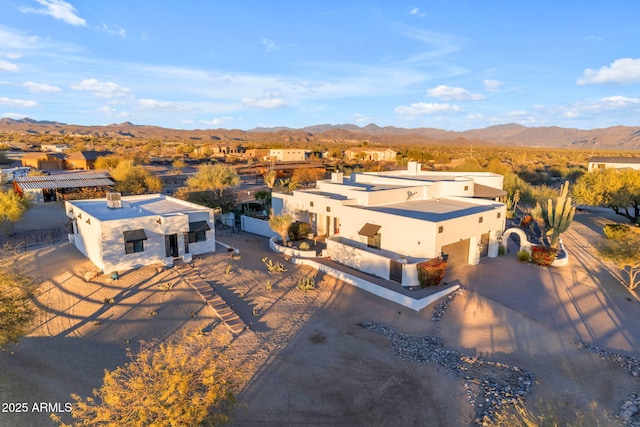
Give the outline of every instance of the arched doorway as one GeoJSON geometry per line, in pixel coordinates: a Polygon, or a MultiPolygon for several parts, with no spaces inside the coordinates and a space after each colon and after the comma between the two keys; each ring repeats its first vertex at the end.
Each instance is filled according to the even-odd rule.
{"type": "Polygon", "coordinates": [[[506,242],[510,235],[514,233],[519,236],[520,240],[520,246],[519,251],[526,250],[530,253],[532,244],[528,240],[526,234],[522,229],[518,228],[511,228],[507,230],[502,234],[502,242],[506,242]]]}

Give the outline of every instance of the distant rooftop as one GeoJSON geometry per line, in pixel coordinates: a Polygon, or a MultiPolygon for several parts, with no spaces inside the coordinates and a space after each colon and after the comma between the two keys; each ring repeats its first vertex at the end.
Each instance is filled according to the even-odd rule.
{"type": "Polygon", "coordinates": [[[209,209],[205,207],[197,207],[181,200],[159,194],[154,194],[150,195],[130,196],[122,197],[122,208],[112,209],[108,207],[106,199],[98,199],[70,201],[69,203],[101,221],[116,220],[131,218],[137,218],[156,215],[163,216],[168,216],[183,213],[207,210],[209,209]]]}
{"type": "Polygon", "coordinates": [[[499,207],[501,204],[480,205],[450,198],[443,197],[438,199],[409,201],[381,206],[366,207],[362,206],[353,206],[356,208],[406,217],[410,218],[435,222],[439,222],[472,214],[491,211],[499,207]]]}
{"type": "Polygon", "coordinates": [[[634,163],[632,164],[640,163],[640,157],[600,157],[596,156],[589,159],[589,163],[634,163]]]}

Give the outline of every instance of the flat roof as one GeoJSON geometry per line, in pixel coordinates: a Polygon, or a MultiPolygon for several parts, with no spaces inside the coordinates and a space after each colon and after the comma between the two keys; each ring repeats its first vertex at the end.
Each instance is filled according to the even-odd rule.
{"type": "Polygon", "coordinates": [[[45,176],[35,176],[19,177],[14,180],[23,190],[28,189],[52,189],[71,188],[94,187],[108,187],[114,184],[107,174],[101,173],[76,173],[74,174],[65,174],[45,176]]]}
{"type": "Polygon", "coordinates": [[[381,206],[374,206],[370,207],[362,206],[351,206],[360,209],[405,217],[433,222],[438,222],[493,210],[500,207],[498,203],[486,205],[482,205],[444,197],[437,199],[408,201],[381,206]]]}
{"type": "Polygon", "coordinates": [[[187,203],[183,203],[177,199],[172,198],[159,194],[154,194],[150,195],[130,196],[122,197],[122,208],[112,209],[108,207],[106,199],[78,200],[67,202],[101,221],[116,220],[131,218],[139,218],[149,216],[164,216],[190,212],[205,211],[209,209],[205,207],[197,207],[191,206],[187,203]]]}
{"type": "Polygon", "coordinates": [[[602,163],[634,163],[632,164],[640,163],[640,157],[602,157],[594,156],[589,159],[588,162],[591,163],[597,162],[602,163]]]}

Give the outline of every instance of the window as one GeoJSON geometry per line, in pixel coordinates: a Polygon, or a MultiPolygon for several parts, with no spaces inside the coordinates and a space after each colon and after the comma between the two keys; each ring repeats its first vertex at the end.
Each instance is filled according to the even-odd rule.
{"type": "Polygon", "coordinates": [[[128,254],[142,252],[144,251],[144,243],[143,245],[144,240],[134,240],[136,241],[131,241],[125,242],[125,253],[128,254]]]}
{"type": "Polygon", "coordinates": [[[375,235],[371,236],[367,236],[367,247],[376,249],[380,249],[381,247],[381,237],[380,233],[376,233],[375,235]]]}
{"type": "Polygon", "coordinates": [[[200,230],[202,231],[189,232],[188,235],[188,242],[191,243],[206,241],[206,234],[204,230],[200,230]]]}
{"type": "Polygon", "coordinates": [[[147,237],[143,229],[136,229],[138,230],[125,231],[123,232],[125,244],[125,253],[128,254],[142,252],[144,251],[144,240],[147,240],[147,237]]]}
{"type": "Polygon", "coordinates": [[[188,243],[193,243],[205,241],[207,240],[206,231],[211,229],[207,221],[203,221],[191,222],[189,224],[188,243]]]}
{"type": "Polygon", "coordinates": [[[328,212],[332,211],[331,210],[331,209],[328,205],[326,208],[327,213],[328,212]]]}

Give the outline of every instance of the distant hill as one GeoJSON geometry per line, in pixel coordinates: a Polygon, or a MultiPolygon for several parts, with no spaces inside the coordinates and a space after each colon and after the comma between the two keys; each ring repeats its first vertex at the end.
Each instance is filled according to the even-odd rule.
{"type": "Polygon", "coordinates": [[[35,135],[88,135],[130,139],[138,139],[187,140],[225,144],[262,143],[293,143],[298,144],[329,143],[354,144],[366,141],[376,145],[411,145],[434,144],[466,145],[470,144],[568,148],[633,150],[640,149],[640,127],[616,126],[602,129],[582,130],[573,128],[551,127],[528,127],[516,124],[506,124],[459,132],[432,128],[416,128],[380,127],[374,124],[369,124],[363,127],[352,124],[333,125],[325,124],[296,129],[286,127],[264,128],[257,128],[246,131],[235,129],[182,130],[143,125],[137,125],[127,122],[102,126],[83,126],[66,124],[54,121],[37,121],[29,118],[19,119],[2,118],[0,122],[0,132],[14,132],[35,135]]]}

